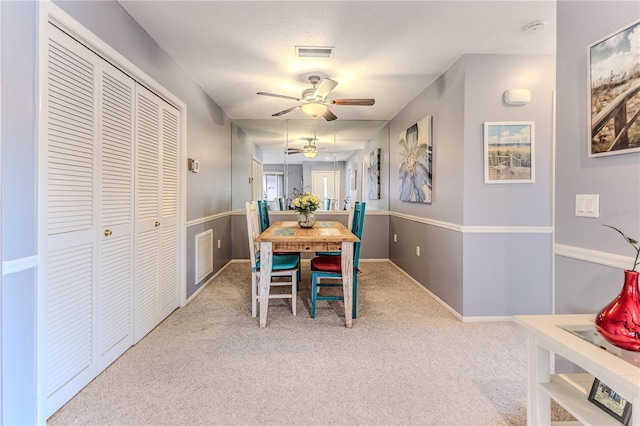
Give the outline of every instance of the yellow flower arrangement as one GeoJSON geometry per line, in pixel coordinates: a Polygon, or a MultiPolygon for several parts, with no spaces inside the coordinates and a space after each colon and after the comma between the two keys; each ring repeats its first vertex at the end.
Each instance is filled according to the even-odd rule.
{"type": "Polygon", "coordinates": [[[304,195],[297,197],[293,199],[293,206],[296,211],[301,212],[313,212],[319,208],[319,201],[318,197],[310,193],[305,193],[304,195]]]}

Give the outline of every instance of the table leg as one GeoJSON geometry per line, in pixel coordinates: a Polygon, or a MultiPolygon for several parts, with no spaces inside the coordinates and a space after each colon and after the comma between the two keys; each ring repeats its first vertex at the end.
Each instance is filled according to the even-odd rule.
{"type": "Polygon", "coordinates": [[[343,286],[345,317],[345,323],[347,328],[352,328],[352,311],[353,295],[352,291],[353,285],[353,248],[354,244],[351,242],[342,242],[341,262],[343,286]]]}
{"type": "Polygon", "coordinates": [[[527,425],[550,425],[550,397],[542,390],[539,383],[550,383],[550,355],[549,351],[539,346],[536,336],[529,334],[527,343],[528,351],[528,390],[527,425]]]}
{"type": "Polygon", "coordinates": [[[266,327],[267,314],[269,301],[270,284],[272,268],[272,242],[260,242],[260,278],[259,287],[260,301],[259,305],[260,317],[260,328],[266,327]]]}

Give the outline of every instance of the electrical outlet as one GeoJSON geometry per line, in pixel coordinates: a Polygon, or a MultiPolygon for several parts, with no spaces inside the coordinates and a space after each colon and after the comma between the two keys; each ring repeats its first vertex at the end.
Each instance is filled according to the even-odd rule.
{"type": "Polygon", "coordinates": [[[393,240],[396,244],[397,242],[397,234],[394,233],[393,236],[393,240]]]}
{"type": "Polygon", "coordinates": [[[221,247],[221,241],[219,238],[217,241],[217,248],[220,249],[221,247]]]}
{"type": "Polygon", "coordinates": [[[418,256],[419,258],[420,254],[420,246],[416,246],[416,256],[418,256]]]}

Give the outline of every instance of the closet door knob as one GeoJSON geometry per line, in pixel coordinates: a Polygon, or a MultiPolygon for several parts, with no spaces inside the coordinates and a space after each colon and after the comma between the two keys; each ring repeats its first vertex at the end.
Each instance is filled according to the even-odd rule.
{"type": "Polygon", "coordinates": [[[111,231],[108,229],[107,229],[104,231],[104,235],[107,237],[111,235],[112,235],[112,231],[111,231]]]}

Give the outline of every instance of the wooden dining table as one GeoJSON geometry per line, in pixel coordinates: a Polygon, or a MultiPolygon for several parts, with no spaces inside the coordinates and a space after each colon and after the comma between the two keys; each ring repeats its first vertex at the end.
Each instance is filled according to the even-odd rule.
{"type": "Polygon", "coordinates": [[[312,228],[301,228],[296,221],[280,221],[274,223],[255,239],[260,243],[260,281],[259,285],[260,303],[260,328],[266,327],[266,325],[272,267],[273,252],[288,252],[292,253],[324,251],[338,251],[342,252],[341,259],[345,315],[345,324],[347,328],[352,328],[352,311],[353,263],[354,243],[361,241],[339,221],[317,221],[312,228]]]}

